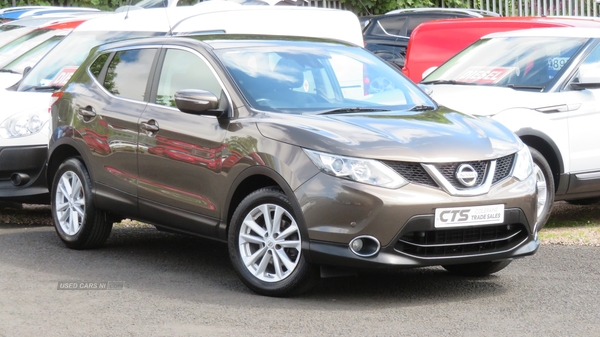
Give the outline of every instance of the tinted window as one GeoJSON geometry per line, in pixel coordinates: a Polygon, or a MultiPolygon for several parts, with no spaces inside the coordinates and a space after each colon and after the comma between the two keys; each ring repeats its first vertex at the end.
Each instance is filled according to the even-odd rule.
{"type": "Polygon", "coordinates": [[[389,35],[404,36],[405,31],[404,26],[406,21],[405,17],[393,17],[389,18],[386,18],[379,20],[373,30],[372,35],[389,35]]]}
{"type": "Polygon", "coordinates": [[[167,50],[159,81],[156,99],[155,103],[162,105],[175,107],[174,95],[176,91],[184,89],[200,89],[209,91],[219,97],[221,92],[221,87],[217,79],[206,62],[197,55],[187,51],[172,49],[167,50]]]}
{"type": "Polygon", "coordinates": [[[147,83],[154,58],[156,53],[156,49],[140,49],[138,50],[130,50],[117,52],[110,62],[103,85],[108,91],[117,96],[134,100],[143,101],[147,83]]]}
{"type": "Polygon", "coordinates": [[[407,28],[406,36],[410,37],[410,34],[411,36],[413,30],[420,24],[428,21],[445,19],[456,18],[455,14],[450,16],[423,16],[411,17],[408,23],[407,28]]]}
{"type": "Polygon", "coordinates": [[[104,65],[108,59],[109,53],[107,53],[99,56],[93,63],[90,67],[90,70],[96,79],[99,77],[104,65]]]}

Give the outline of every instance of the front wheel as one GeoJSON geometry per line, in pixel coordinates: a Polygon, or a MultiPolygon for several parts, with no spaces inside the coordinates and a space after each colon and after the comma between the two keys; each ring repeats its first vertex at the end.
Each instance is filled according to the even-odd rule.
{"type": "Polygon", "coordinates": [[[535,176],[537,181],[537,188],[538,192],[537,199],[537,216],[536,229],[537,231],[541,230],[548,220],[553,206],[555,194],[555,186],[552,171],[547,161],[541,153],[530,146],[530,151],[532,156],[534,167],[533,167],[535,176]]]}
{"type": "Polygon", "coordinates": [[[112,223],[104,212],[95,208],[94,204],[90,177],[84,164],[78,158],[70,158],[61,164],[54,178],[51,192],[52,214],[57,234],[67,247],[75,249],[83,249],[96,248],[104,244],[112,229],[112,223]]]}
{"type": "Polygon", "coordinates": [[[506,260],[502,261],[497,261],[493,262],[491,261],[475,263],[465,264],[451,265],[447,265],[441,266],[446,270],[453,274],[461,276],[474,277],[480,277],[487,276],[491,274],[495,273],[507,267],[511,262],[511,260],[506,260]]]}
{"type": "Polygon", "coordinates": [[[248,195],[239,205],[234,212],[229,229],[228,240],[229,253],[234,269],[245,285],[252,290],[262,295],[279,297],[295,295],[308,290],[318,281],[319,276],[317,268],[307,263],[302,254],[302,234],[287,196],[275,188],[262,188],[248,195]]]}

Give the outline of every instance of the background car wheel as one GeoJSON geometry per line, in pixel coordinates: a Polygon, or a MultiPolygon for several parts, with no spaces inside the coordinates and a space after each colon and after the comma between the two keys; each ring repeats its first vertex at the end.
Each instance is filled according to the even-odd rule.
{"type": "Polygon", "coordinates": [[[308,290],[319,280],[318,268],[307,263],[302,254],[302,235],[288,198],[279,190],[275,188],[262,188],[250,194],[239,204],[233,215],[229,230],[228,241],[230,258],[236,272],[246,286],[257,293],[268,296],[275,296],[279,297],[295,295],[308,290]]]}
{"type": "Polygon", "coordinates": [[[600,198],[584,198],[586,199],[567,200],[568,203],[574,205],[580,205],[582,206],[594,204],[600,202],[600,198]]]}
{"type": "Polygon", "coordinates": [[[492,262],[492,261],[476,263],[466,264],[451,265],[447,265],[441,266],[445,269],[451,273],[456,275],[472,277],[480,277],[487,276],[491,274],[495,273],[507,267],[511,262],[511,260],[500,261],[492,262]]]}
{"type": "Polygon", "coordinates": [[[549,218],[553,206],[555,194],[555,186],[552,171],[546,160],[541,153],[530,146],[530,150],[534,165],[533,169],[537,180],[538,195],[537,200],[537,222],[536,227],[538,231],[545,225],[549,218]]]}
{"type": "Polygon", "coordinates": [[[79,159],[71,158],[61,164],[53,180],[51,196],[52,200],[52,214],[56,230],[60,238],[69,248],[80,249],[96,248],[104,244],[112,229],[112,225],[105,212],[95,208],[93,200],[90,177],[83,163],[79,159]]]}

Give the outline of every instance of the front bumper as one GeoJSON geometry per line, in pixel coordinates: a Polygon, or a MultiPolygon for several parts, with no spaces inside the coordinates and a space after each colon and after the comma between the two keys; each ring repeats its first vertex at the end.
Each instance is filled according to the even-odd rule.
{"type": "Polygon", "coordinates": [[[378,254],[371,257],[360,257],[353,253],[346,244],[317,241],[311,241],[309,251],[311,262],[321,265],[326,265],[351,269],[377,269],[408,268],[441,265],[461,264],[514,259],[534,254],[540,245],[536,234],[529,232],[523,222],[527,222],[521,209],[510,209],[505,211],[505,224],[441,230],[434,228],[434,216],[418,216],[411,219],[404,228],[389,245],[382,247],[378,254]],[[424,240],[407,240],[407,238],[415,237],[414,233],[425,234],[428,238],[424,240]],[[509,231],[500,227],[512,227],[509,231]]]}
{"type": "Polygon", "coordinates": [[[441,189],[412,183],[396,190],[380,188],[340,179],[323,174],[318,174],[295,191],[302,213],[309,244],[304,251],[310,263],[358,269],[392,267],[396,268],[459,264],[512,259],[534,254],[538,250],[539,243],[535,229],[537,189],[533,174],[524,181],[508,178],[498,182],[484,195],[464,197],[450,195],[441,189]],[[498,224],[435,228],[434,223],[434,213],[437,208],[482,206],[504,204],[504,221],[498,224]],[[381,247],[377,254],[367,257],[358,256],[350,250],[349,245],[353,238],[367,236],[377,239],[381,247]]]}
{"type": "Polygon", "coordinates": [[[29,146],[0,147],[0,200],[5,201],[11,201],[25,203],[32,203],[49,204],[50,200],[45,175],[45,167],[47,155],[47,146],[43,145],[33,145],[29,146]],[[15,174],[19,174],[24,178],[21,184],[16,185],[11,181],[11,177],[15,174]]]}

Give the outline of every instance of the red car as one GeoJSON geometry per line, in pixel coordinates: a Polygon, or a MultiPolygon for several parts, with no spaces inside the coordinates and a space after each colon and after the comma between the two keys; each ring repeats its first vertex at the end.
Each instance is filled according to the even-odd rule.
{"type": "Polygon", "coordinates": [[[404,74],[417,84],[424,78],[423,73],[429,68],[439,66],[456,54],[482,37],[491,33],[523,29],[550,27],[600,27],[600,22],[591,18],[565,17],[487,17],[485,18],[474,18],[441,20],[425,22],[415,28],[410,38],[407,49],[405,64],[402,70],[404,74]]]}

